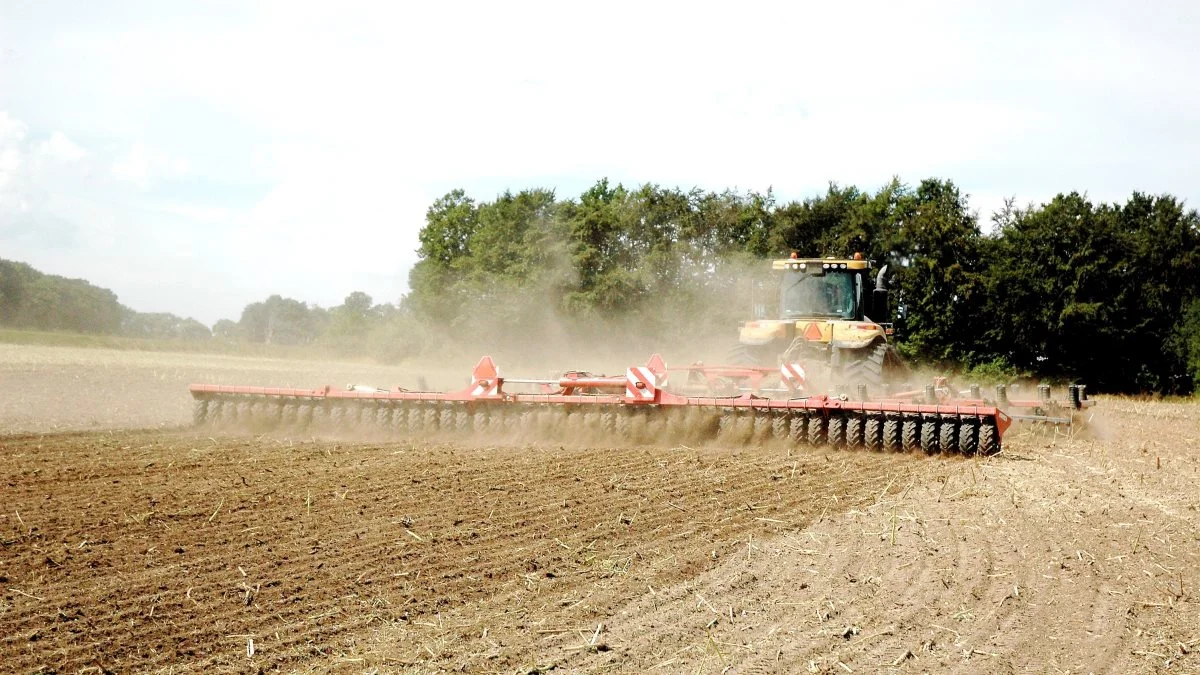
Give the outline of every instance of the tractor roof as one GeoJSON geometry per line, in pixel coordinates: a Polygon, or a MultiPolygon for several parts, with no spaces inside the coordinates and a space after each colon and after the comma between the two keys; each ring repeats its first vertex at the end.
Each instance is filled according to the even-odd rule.
{"type": "Polygon", "coordinates": [[[871,269],[871,264],[869,260],[846,258],[793,258],[772,260],[772,270],[800,269],[812,266],[821,269],[871,269]]]}

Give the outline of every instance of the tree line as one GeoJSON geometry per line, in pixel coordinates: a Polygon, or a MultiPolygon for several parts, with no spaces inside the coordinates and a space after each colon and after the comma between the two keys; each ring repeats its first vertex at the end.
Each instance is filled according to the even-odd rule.
{"type": "Polygon", "coordinates": [[[577,330],[587,330],[590,316],[630,317],[666,336],[672,326],[685,332],[725,330],[732,338],[734,321],[747,318],[753,295],[771,296],[761,260],[797,252],[804,256],[848,256],[857,251],[887,268],[895,300],[898,348],[911,359],[939,366],[963,365],[1011,375],[1078,379],[1101,391],[1190,393],[1200,378],[1200,216],[1173,196],[1134,193],[1122,204],[1095,203],[1080,193],[1060,194],[1046,204],[1021,206],[1010,201],[983,227],[962,191],[950,180],[927,179],[912,187],[896,180],[873,192],[831,184],[824,194],[780,204],[771,192],[710,192],[646,185],[630,189],[601,180],[576,199],[557,199],[551,190],[508,191],[489,202],[477,202],[460,190],[445,195],[429,208],[405,305],[420,320],[465,330],[485,317],[488,324],[517,330],[531,312],[552,312],[577,330]]]}
{"type": "Polygon", "coordinates": [[[340,306],[327,309],[278,295],[247,305],[238,320],[220,320],[211,331],[190,319],[130,312],[109,292],[81,281],[43,275],[24,264],[0,261],[0,324],[48,329],[325,347],[340,353],[392,360],[428,354],[449,344],[471,341],[478,346],[620,343],[640,338],[648,349],[689,343],[700,335],[735,342],[736,324],[775,302],[768,259],[796,252],[803,256],[847,256],[859,251],[888,270],[899,349],[910,359],[937,367],[971,367],[1002,375],[1083,380],[1097,391],[1190,394],[1200,382],[1200,216],[1174,196],[1134,193],[1123,203],[1096,203],[1079,193],[1060,194],[1045,204],[1022,206],[1010,201],[983,222],[951,180],[927,179],[914,186],[895,180],[874,191],[833,184],[822,194],[780,204],[772,192],[700,191],[646,184],[630,188],[601,179],[577,197],[558,198],[553,190],[527,189],[481,202],[456,189],[428,207],[407,296],[379,305],[367,293],[352,292],[340,306]]]}
{"type": "Polygon", "coordinates": [[[0,259],[0,326],[11,328],[96,334],[159,339],[202,340],[211,338],[210,329],[195,319],[179,317],[169,313],[147,313],[137,312],[121,304],[113,291],[95,286],[84,280],[45,274],[24,263],[0,259]]]}

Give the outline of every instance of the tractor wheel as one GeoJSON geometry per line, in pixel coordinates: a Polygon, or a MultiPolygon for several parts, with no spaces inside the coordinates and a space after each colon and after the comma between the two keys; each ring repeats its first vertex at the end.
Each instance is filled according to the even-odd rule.
{"type": "Polygon", "coordinates": [[[878,340],[866,348],[853,350],[840,349],[840,357],[843,363],[841,369],[841,382],[848,387],[853,387],[861,384],[866,386],[869,392],[882,392],[884,385],[904,382],[908,377],[910,371],[893,346],[882,340],[878,340]]]}
{"type": "Polygon", "coordinates": [[[762,347],[747,345],[739,343],[730,349],[726,357],[727,363],[731,365],[752,366],[775,365],[764,356],[762,347]]]}

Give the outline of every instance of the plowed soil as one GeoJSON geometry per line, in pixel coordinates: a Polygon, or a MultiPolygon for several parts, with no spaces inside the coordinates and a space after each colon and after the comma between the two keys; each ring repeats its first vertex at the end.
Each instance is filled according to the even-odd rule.
{"type": "MultiPolygon", "coordinates": [[[[0,409],[0,594],[0,670],[15,672],[147,671],[562,672],[1197,672],[1200,667],[1200,403],[1104,399],[1088,436],[1016,427],[999,457],[970,459],[803,448],[646,446],[620,447],[526,443],[380,443],[287,435],[208,437],[187,429],[186,378],[257,384],[290,368],[286,362],[227,362],[222,370],[196,355],[146,355],[148,366],[129,353],[7,347],[2,373],[22,383],[18,398],[0,409]],[[113,409],[114,392],[158,407],[113,409]]],[[[348,379],[359,364],[295,364],[302,376],[326,367],[329,377],[279,383],[309,386],[348,379]]]]}

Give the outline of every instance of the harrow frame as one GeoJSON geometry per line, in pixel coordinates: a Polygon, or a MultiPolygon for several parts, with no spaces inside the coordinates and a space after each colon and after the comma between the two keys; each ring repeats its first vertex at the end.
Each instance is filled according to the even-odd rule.
{"type": "Polygon", "coordinates": [[[557,379],[503,378],[490,356],[484,356],[473,370],[470,386],[457,392],[428,392],[362,387],[304,389],[192,384],[195,424],[222,426],[241,424],[262,431],[280,426],[358,432],[365,423],[392,435],[441,433],[516,432],[536,426],[556,437],[602,438],[612,433],[635,442],[688,441],[722,438],[740,442],[764,441],[771,438],[790,443],[881,450],[993,454],[1001,451],[1003,435],[1013,418],[998,407],[981,401],[919,402],[900,400],[859,400],[821,395],[774,399],[749,393],[732,396],[690,396],[674,393],[665,388],[670,372],[657,354],[646,365],[628,368],[624,378],[573,373],[557,379]],[[542,393],[509,393],[505,385],[535,385],[542,393]]]}

